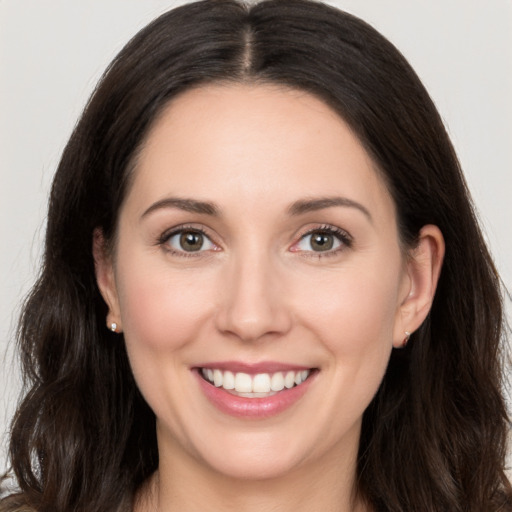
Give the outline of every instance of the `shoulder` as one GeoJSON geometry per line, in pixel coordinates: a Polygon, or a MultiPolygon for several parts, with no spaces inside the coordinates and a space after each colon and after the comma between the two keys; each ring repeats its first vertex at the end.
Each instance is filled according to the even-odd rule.
{"type": "Polygon", "coordinates": [[[25,495],[21,493],[14,494],[8,495],[2,498],[0,496],[0,512],[37,512],[36,509],[28,505],[25,495]]]}

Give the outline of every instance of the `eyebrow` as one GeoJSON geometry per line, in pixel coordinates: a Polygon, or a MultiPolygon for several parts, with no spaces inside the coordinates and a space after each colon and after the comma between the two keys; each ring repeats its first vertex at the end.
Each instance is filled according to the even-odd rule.
{"type": "Polygon", "coordinates": [[[215,216],[219,216],[219,210],[213,203],[209,202],[186,198],[179,198],[169,197],[158,201],[152,204],[149,208],[145,210],[141,217],[142,218],[157,210],[168,208],[173,208],[182,210],[188,212],[208,215],[215,216]]]}
{"type": "Polygon", "coordinates": [[[294,216],[331,207],[347,207],[354,208],[362,212],[368,219],[373,224],[373,219],[368,209],[361,204],[348,198],[335,196],[336,197],[328,197],[308,199],[302,199],[294,202],[288,209],[289,214],[294,216]]]}
{"type": "MultiPolygon", "coordinates": [[[[354,208],[360,211],[373,223],[373,219],[368,209],[361,204],[351,199],[335,196],[337,197],[329,197],[306,199],[297,200],[289,206],[288,211],[289,215],[295,216],[323,209],[335,207],[349,207],[354,208]]],[[[141,217],[142,219],[151,213],[160,209],[171,208],[179,209],[188,212],[214,216],[220,216],[219,208],[213,202],[194,200],[196,199],[168,197],[154,203],[144,211],[141,217]]]]}

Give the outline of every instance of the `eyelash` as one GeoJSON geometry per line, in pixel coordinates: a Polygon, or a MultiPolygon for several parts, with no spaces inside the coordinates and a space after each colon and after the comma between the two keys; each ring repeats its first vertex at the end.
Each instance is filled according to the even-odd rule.
{"type": "MultiPolygon", "coordinates": [[[[310,229],[300,235],[298,240],[292,246],[296,246],[307,237],[315,233],[320,233],[330,235],[334,237],[340,242],[341,246],[335,249],[323,251],[318,251],[292,250],[292,252],[300,252],[302,257],[308,257],[321,258],[333,256],[346,249],[352,247],[353,239],[346,231],[331,225],[322,225],[310,229]]],[[[199,257],[204,255],[205,250],[193,251],[178,251],[169,246],[168,242],[172,237],[187,231],[200,234],[212,244],[216,245],[205,230],[200,227],[188,225],[182,225],[173,228],[169,231],[164,232],[159,238],[157,243],[165,249],[168,253],[181,257],[199,257]]]]}
{"type": "Polygon", "coordinates": [[[330,225],[322,225],[310,229],[300,235],[299,240],[293,244],[296,246],[307,237],[315,233],[320,233],[330,235],[336,238],[341,244],[339,248],[325,251],[305,251],[297,250],[293,252],[301,252],[303,257],[321,258],[335,256],[348,248],[351,248],[353,244],[353,239],[349,233],[337,227],[330,225]]]}
{"type": "Polygon", "coordinates": [[[164,250],[173,255],[181,257],[198,257],[203,256],[205,251],[179,251],[172,248],[168,243],[172,237],[184,232],[188,232],[200,234],[211,243],[215,245],[211,240],[211,238],[203,228],[189,225],[182,225],[173,228],[169,231],[164,232],[159,238],[157,244],[164,248],[164,250]]]}

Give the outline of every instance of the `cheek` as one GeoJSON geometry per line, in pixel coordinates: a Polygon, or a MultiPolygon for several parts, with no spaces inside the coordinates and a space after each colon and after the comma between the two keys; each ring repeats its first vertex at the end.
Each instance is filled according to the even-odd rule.
{"type": "Polygon", "coordinates": [[[363,269],[352,268],[327,281],[322,293],[310,294],[310,309],[306,312],[310,329],[316,329],[317,339],[322,340],[323,345],[329,354],[329,363],[326,368],[332,388],[329,404],[325,412],[325,421],[331,425],[329,439],[335,439],[339,431],[343,431],[357,419],[361,417],[377,391],[383,379],[391,354],[393,339],[393,328],[397,311],[399,271],[368,266],[363,269]]]}
{"type": "Polygon", "coordinates": [[[123,278],[118,279],[118,293],[124,337],[132,371],[140,391],[158,418],[166,418],[176,432],[183,432],[184,428],[179,421],[177,412],[183,409],[185,403],[190,400],[190,390],[186,380],[181,377],[189,371],[182,356],[186,351],[186,347],[199,337],[199,333],[207,322],[211,300],[212,287],[207,284],[209,280],[195,272],[173,272],[169,270],[169,265],[152,262],[143,256],[138,259],[132,254],[128,259],[126,250],[124,258],[118,262],[117,275],[123,278]]]}
{"type": "Polygon", "coordinates": [[[123,278],[118,287],[122,323],[127,341],[135,342],[153,350],[177,349],[193,339],[203,320],[208,314],[208,310],[211,305],[211,292],[208,279],[200,279],[196,273],[186,270],[182,272],[169,272],[169,268],[164,265],[142,264],[132,259],[124,261],[119,267],[119,273],[123,278]]]}
{"type": "Polygon", "coordinates": [[[342,271],[326,275],[312,286],[307,287],[307,295],[303,292],[300,302],[307,304],[307,308],[302,307],[302,315],[311,330],[316,331],[331,354],[343,362],[359,362],[364,365],[369,360],[374,362],[386,359],[392,346],[394,326],[398,303],[399,269],[394,265],[388,266],[366,265],[346,268],[342,271]]]}

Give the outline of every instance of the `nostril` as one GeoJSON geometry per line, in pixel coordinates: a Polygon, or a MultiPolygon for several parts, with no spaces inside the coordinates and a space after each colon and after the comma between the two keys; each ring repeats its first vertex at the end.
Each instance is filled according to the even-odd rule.
{"type": "Polygon", "coordinates": [[[250,342],[255,342],[265,337],[272,336],[274,337],[282,335],[288,332],[291,326],[291,322],[286,312],[272,308],[267,305],[261,305],[257,308],[248,308],[244,309],[243,305],[239,304],[217,315],[217,327],[222,332],[238,338],[243,341],[250,342]]]}

